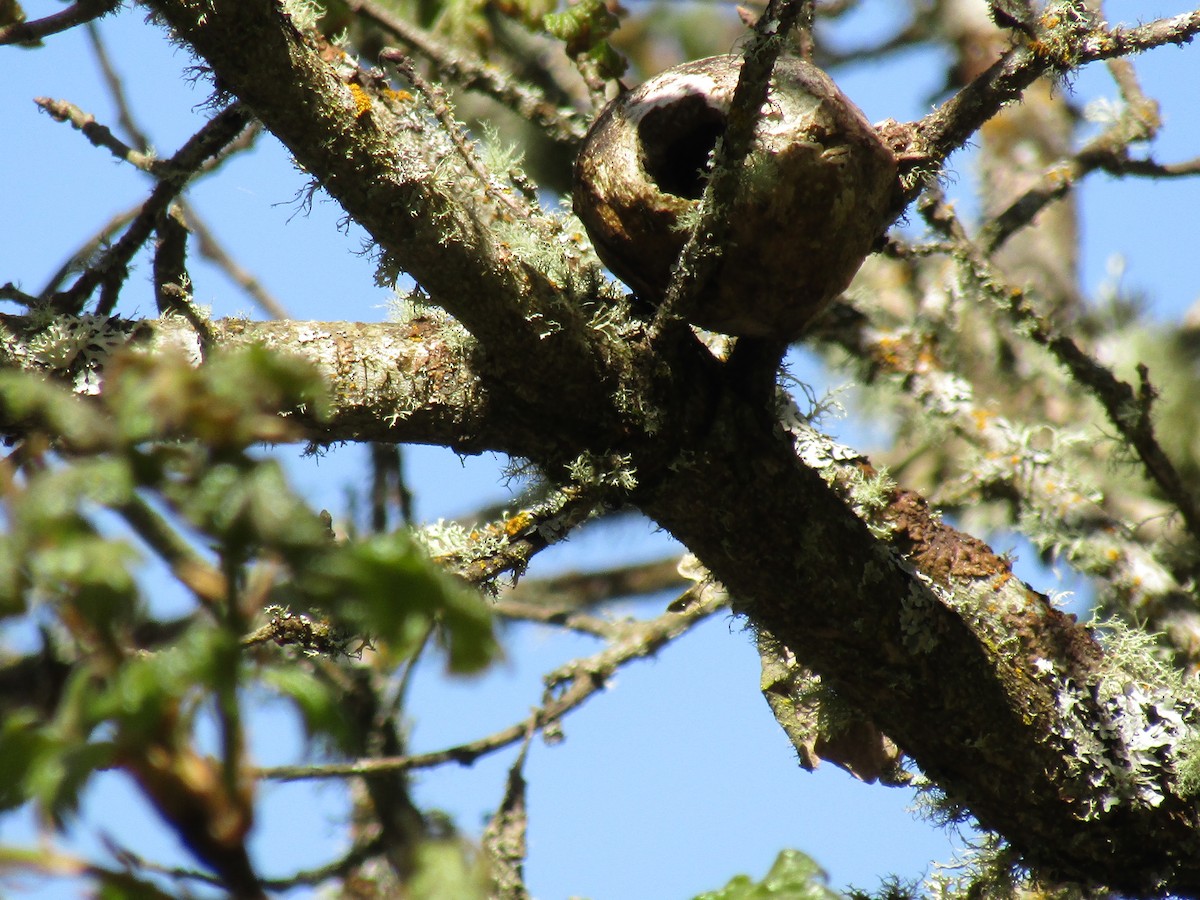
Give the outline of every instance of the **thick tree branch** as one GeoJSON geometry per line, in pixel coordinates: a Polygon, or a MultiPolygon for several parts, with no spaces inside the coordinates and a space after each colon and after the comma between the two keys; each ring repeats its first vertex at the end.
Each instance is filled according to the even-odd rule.
{"type": "MultiPolygon", "coordinates": [[[[668,444],[647,435],[631,441],[629,457],[640,483],[630,499],[688,546],[737,598],[737,610],[777,639],[896,743],[986,826],[1001,831],[1029,861],[1073,879],[1105,882],[1133,892],[1143,891],[1150,873],[1175,865],[1175,887],[1200,887],[1200,861],[1178,857],[1198,827],[1190,803],[1174,795],[1175,761],[1183,717],[1195,715],[1164,689],[1144,684],[1102,655],[1089,634],[1012,576],[1008,563],[980,542],[943,525],[916,495],[893,488],[852,452],[833,447],[785,408],[786,433],[771,428],[757,409],[719,379],[688,377],[706,367],[692,356],[706,351],[684,342],[670,371],[706,415],[682,422],[668,444]],[[1152,741],[1155,752],[1134,751],[1140,741],[1152,741]]],[[[213,341],[231,347],[250,342],[310,358],[330,382],[336,409],[322,434],[325,439],[429,440],[464,448],[518,449],[534,459],[552,459],[564,435],[540,438],[514,425],[495,398],[482,391],[469,362],[419,322],[403,326],[302,323],[214,322],[213,341]]],[[[160,346],[195,350],[195,335],[182,323],[166,320],[145,326],[160,346]]],[[[373,762],[332,769],[329,774],[366,773],[373,762]]],[[[504,740],[519,740],[525,729],[518,725],[504,740]]],[[[642,345],[630,350],[658,358],[642,345]]]]}
{"type": "Polygon", "coordinates": [[[695,435],[689,464],[677,466],[640,496],[638,505],[696,553],[737,599],[735,608],[766,629],[853,706],[862,711],[986,827],[1000,831],[1027,861],[1074,880],[1145,893],[1169,870],[1173,887],[1185,891],[1200,888],[1200,862],[1189,851],[1198,823],[1192,803],[1171,795],[1171,763],[1135,762],[1137,735],[1156,726],[1156,707],[1173,708],[1171,697],[1141,695],[1128,712],[1101,685],[1138,693],[1137,682],[1102,654],[1088,633],[1011,575],[1009,564],[978,541],[943,525],[918,497],[900,490],[865,491],[852,462],[797,432],[799,454],[817,467],[802,466],[789,440],[758,425],[750,412],[733,401],[722,407],[706,435],[695,435]],[[863,521],[850,510],[856,497],[877,506],[863,521]],[[1096,736],[1123,733],[1130,737],[1109,742],[1096,736]]]}
{"type": "MultiPolygon", "coordinates": [[[[530,207],[528,223],[512,222],[489,184],[457,162],[456,148],[429,114],[398,100],[344,61],[334,65],[267,0],[148,1],[213,68],[219,85],[238,96],[391,256],[480,341],[476,351],[414,326],[312,325],[212,325],[217,342],[253,340],[313,357],[330,384],[337,408],[321,439],[432,440],[467,451],[492,447],[527,456],[557,478],[565,461],[584,453],[626,457],[638,483],[629,500],[680,539],[731,592],[738,611],[785,646],[916,761],[932,779],[1046,873],[1132,892],[1200,890],[1200,860],[1194,851],[1200,813],[1178,789],[1179,746],[1197,713],[1163,686],[1146,682],[1101,651],[1089,632],[1013,577],[1008,562],[979,541],[944,525],[920,497],[889,484],[866,461],[816,435],[792,409],[771,410],[739,391],[728,373],[685,329],[671,330],[652,345],[618,314],[597,328],[584,304],[604,299],[591,259],[560,250],[571,236],[530,207]],[[528,239],[551,251],[533,260],[528,239]]],[[[939,162],[1040,74],[1116,53],[1115,43],[1187,38],[1200,24],[1184,22],[1173,31],[1105,32],[1086,21],[1067,36],[1084,48],[1083,57],[1065,59],[1047,47],[1018,47],[921,125],[919,154],[939,162]]],[[[502,739],[513,742],[592,694],[625,655],[648,644],[644,637],[562,677],[564,691],[502,739]]],[[[498,744],[487,743],[424,758],[405,757],[317,769],[272,770],[275,777],[337,776],[475,758],[498,744]]]]}
{"type": "Polygon", "coordinates": [[[606,405],[607,395],[598,381],[599,336],[590,329],[579,291],[591,293],[603,281],[595,262],[579,254],[562,224],[531,209],[523,222],[491,199],[504,186],[483,183],[460,162],[449,138],[418,105],[388,94],[345,58],[332,65],[311,37],[301,33],[272,0],[218,0],[201,6],[176,0],[146,1],[212,68],[221,89],[236,94],[383,249],[390,263],[410,273],[436,303],[452,313],[491,352],[494,369],[505,376],[508,389],[523,394],[535,379],[541,393],[555,383],[591,390],[591,398],[564,398],[563,410],[586,411],[591,419],[606,405]],[[580,360],[591,360],[589,380],[581,380],[580,360]],[[537,358],[539,371],[532,373],[526,362],[537,358]]]}

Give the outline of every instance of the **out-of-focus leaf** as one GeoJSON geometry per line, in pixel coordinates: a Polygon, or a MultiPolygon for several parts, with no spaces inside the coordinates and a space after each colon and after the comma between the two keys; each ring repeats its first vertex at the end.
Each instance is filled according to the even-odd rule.
{"type": "Polygon", "coordinates": [[[74,610],[103,632],[110,632],[118,626],[131,621],[139,600],[131,570],[139,556],[128,542],[100,538],[91,534],[75,535],[67,533],[57,540],[52,538],[38,549],[30,564],[34,589],[46,598],[70,603],[74,610]]]}
{"type": "Polygon", "coordinates": [[[4,774],[0,781],[0,809],[10,809],[28,800],[27,782],[30,773],[45,750],[48,740],[41,730],[36,716],[32,711],[22,710],[10,714],[0,725],[0,769],[4,774]]]}
{"type": "Polygon", "coordinates": [[[221,682],[236,677],[236,670],[230,667],[232,640],[224,630],[205,625],[198,625],[189,629],[182,638],[167,648],[126,660],[115,675],[92,697],[87,713],[93,722],[110,722],[116,727],[116,739],[126,745],[134,745],[160,735],[164,727],[186,727],[186,717],[176,721],[181,710],[190,709],[198,698],[221,682]]]}
{"type": "Polygon", "coordinates": [[[161,354],[120,354],[106,375],[107,385],[103,399],[113,414],[127,443],[184,436],[199,440],[213,451],[244,448],[256,442],[284,440],[298,436],[296,430],[283,416],[296,413],[318,422],[328,411],[328,398],[323,384],[307,363],[256,346],[210,356],[203,367],[197,368],[181,355],[161,354]]]}
{"type": "Polygon", "coordinates": [[[262,672],[262,678],[265,683],[295,703],[303,717],[307,736],[327,738],[341,745],[349,735],[349,723],[347,719],[343,695],[330,684],[299,665],[284,665],[268,668],[262,672]]]}
{"type": "Polygon", "coordinates": [[[415,871],[407,886],[407,895],[414,900],[440,900],[451,897],[463,900],[482,900],[489,896],[486,864],[481,859],[468,857],[464,844],[451,838],[426,841],[417,847],[415,853],[415,871]]]}
{"type": "Polygon", "coordinates": [[[39,374],[4,370],[0,375],[0,421],[9,426],[24,425],[63,438],[75,448],[109,444],[112,436],[112,426],[99,411],[71,393],[69,389],[39,374]]]}
{"type": "Polygon", "coordinates": [[[543,16],[543,26],[547,33],[565,43],[567,52],[572,54],[585,52],[599,42],[611,35],[619,26],[620,22],[603,0],[581,0],[561,13],[551,13],[543,16]]]}
{"type": "Polygon", "coordinates": [[[99,900],[174,900],[175,895],[166,893],[148,881],[138,878],[130,873],[106,870],[94,871],[92,873],[99,883],[95,897],[99,900]]]}
{"type": "Polygon", "coordinates": [[[43,751],[27,774],[28,792],[54,821],[61,823],[78,809],[81,794],[92,774],[112,762],[113,748],[109,743],[100,741],[82,743],[58,741],[43,746],[43,751]]]}
{"type": "Polygon", "coordinates": [[[30,483],[21,504],[21,524],[42,528],[77,511],[80,503],[86,501],[101,505],[123,504],[131,495],[134,487],[132,474],[125,460],[108,456],[75,460],[67,464],[48,469],[38,474],[30,483]]]}
{"type": "Polygon", "coordinates": [[[41,723],[32,711],[21,710],[8,715],[0,727],[0,809],[8,809],[33,799],[56,821],[61,821],[77,808],[81,791],[92,774],[111,760],[111,746],[104,742],[90,742],[76,740],[74,735],[52,723],[41,723]]]}
{"type": "Polygon", "coordinates": [[[0,0],[0,26],[4,26],[21,23],[26,20],[26,15],[20,3],[15,0],[0,0]]]}
{"type": "Polygon", "coordinates": [[[435,567],[418,545],[404,533],[396,532],[334,547],[308,567],[295,587],[309,606],[321,607],[350,627],[389,644],[392,651],[402,657],[414,652],[432,624],[440,624],[452,671],[466,672],[479,670],[495,656],[496,648],[490,614],[482,600],[435,567]]]}
{"type": "Polygon", "coordinates": [[[27,609],[28,598],[26,573],[18,557],[19,542],[10,534],[0,534],[0,617],[5,617],[23,614],[27,609]]]}
{"type": "Polygon", "coordinates": [[[838,900],[840,895],[828,887],[826,874],[813,859],[800,851],[789,849],[781,852],[762,881],[755,882],[747,875],[736,876],[724,888],[699,895],[694,900],[781,900],[838,900]]]}

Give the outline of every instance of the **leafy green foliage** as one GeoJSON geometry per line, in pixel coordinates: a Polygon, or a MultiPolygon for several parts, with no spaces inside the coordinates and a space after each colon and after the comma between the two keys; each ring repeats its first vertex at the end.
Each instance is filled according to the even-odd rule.
{"type": "Polygon", "coordinates": [[[66,823],[91,775],[104,766],[125,768],[205,862],[226,852],[251,823],[249,772],[241,753],[239,695],[258,684],[295,702],[310,734],[347,747],[350,724],[336,682],[320,676],[303,654],[272,647],[247,652],[254,623],[271,610],[302,609],[330,632],[346,635],[345,646],[373,644],[381,665],[405,661],[436,632],[453,671],[475,671],[488,663],[496,649],[488,608],[480,598],[438,570],[405,532],[338,541],[326,515],[312,509],[291,489],[279,464],[250,452],[253,445],[303,438],[302,424],[319,423],[326,409],[322,385],[306,365],[260,349],[214,354],[199,368],[180,357],[126,353],[107,361],[103,394],[85,399],[39,374],[0,372],[0,422],[17,440],[17,450],[0,463],[0,617],[37,616],[44,623],[41,659],[49,672],[65,673],[51,698],[0,697],[0,809],[32,801],[57,824],[66,823]],[[191,612],[174,622],[156,619],[157,600],[140,580],[148,551],[162,559],[177,580],[174,591],[191,597],[191,612]],[[214,712],[221,736],[221,759],[211,760],[194,748],[196,717],[203,710],[214,712]],[[234,824],[221,845],[188,838],[187,828],[208,829],[203,819],[234,824]]]}
{"type": "Polygon", "coordinates": [[[607,40],[619,27],[620,21],[603,0],[582,0],[561,12],[544,15],[542,22],[545,31],[565,44],[566,53],[574,57],[584,57],[596,64],[599,72],[604,77],[616,78],[623,74],[626,64],[624,59],[607,40]]]}
{"type": "Polygon", "coordinates": [[[805,854],[796,850],[784,850],[777,857],[771,868],[761,882],[755,882],[747,875],[738,875],[720,890],[699,894],[694,900],[769,900],[773,898],[787,898],[791,900],[836,900],[840,895],[827,886],[825,873],[815,861],[805,854]]]}

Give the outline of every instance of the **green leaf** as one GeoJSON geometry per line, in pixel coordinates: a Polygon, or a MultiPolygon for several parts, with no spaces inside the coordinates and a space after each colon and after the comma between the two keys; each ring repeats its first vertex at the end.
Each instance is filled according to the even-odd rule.
{"type": "Polygon", "coordinates": [[[604,0],[582,0],[560,13],[553,13],[543,16],[543,27],[547,33],[565,43],[569,54],[584,52],[589,48],[610,35],[619,27],[620,21],[609,9],[604,0]]]}
{"type": "Polygon", "coordinates": [[[12,809],[29,799],[28,782],[29,773],[34,769],[46,748],[48,740],[39,725],[37,716],[31,710],[20,710],[9,715],[0,725],[0,770],[5,774],[0,780],[0,809],[12,809]]]}
{"type": "Polygon", "coordinates": [[[134,484],[129,466],[124,460],[102,456],[77,460],[43,471],[32,479],[19,504],[21,511],[21,524],[30,527],[41,528],[52,527],[57,521],[73,516],[85,501],[103,505],[124,503],[132,494],[134,484]]]}
{"type": "Polygon", "coordinates": [[[420,547],[406,534],[398,532],[333,546],[302,570],[292,588],[299,596],[295,606],[320,607],[350,628],[392,645],[391,651],[404,658],[414,652],[434,624],[441,625],[440,637],[448,652],[450,669],[457,672],[477,671],[488,663],[497,651],[490,612],[480,596],[449,577],[431,562],[420,547]]]}
{"type": "Polygon", "coordinates": [[[327,681],[299,665],[286,664],[269,668],[262,672],[261,676],[264,683],[295,703],[301,714],[308,737],[326,737],[341,746],[350,735],[350,725],[343,702],[343,694],[327,681]]]}
{"type": "Polygon", "coordinates": [[[0,534],[0,618],[23,614],[27,610],[28,590],[28,582],[26,570],[19,560],[24,554],[18,550],[22,543],[9,534],[0,534]]]}
{"type": "Polygon", "coordinates": [[[99,770],[109,765],[113,757],[113,745],[101,741],[80,743],[64,741],[46,745],[26,777],[30,794],[53,820],[60,824],[78,809],[81,795],[90,778],[99,770]]]}
{"type": "Polygon", "coordinates": [[[182,354],[127,354],[120,356],[106,377],[106,388],[102,399],[114,415],[126,442],[132,445],[147,440],[192,437],[216,451],[242,449],[258,442],[284,440],[297,435],[285,416],[299,414],[316,421],[322,420],[329,410],[325,386],[308,363],[258,347],[249,347],[230,352],[214,352],[201,367],[195,367],[182,354]]]}
{"type": "Polygon", "coordinates": [[[461,900],[485,900],[489,895],[487,869],[482,859],[469,857],[463,844],[452,838],[428,840],[418,845],[414,853],[415,871],[407,886],[407,896],[415,900],[440,900],[451,897],[461,900]]]}
{"type": "Polygon", "coordinates": [[[111,427],[101,413],[70,392],[66,387],[40,374],[11,371],[0,372],[0,418],[6,425],[32,427],[66,439],[75,449],[107,444],[112,438],[111,427]]]}
{"type": "Polygon", "coordinates": [[[162,738],[165,729],[186,728],[190,723],[188,715],[200,699],[215,688],[238,678],[236,641],[222,629],[205,624],[196,624],[172,645],[154,653],[127,658],[113,677],[81,698],[78,713],[80,720],[90,722],[93,727],[101,722],[110,722],[117,728],[115,740],[124,745],[137,745],[153,738],[162,738]]]}
{"type": "Polygon", "coordinates": [[[26,15],[18,0],[0,0],[0,26],[5,26],[22,23],[26,20],[26,15]]]}
{"type": "Polygon", "coordinates": [[[813,859],[800,851],[789,849],[780,853],[766,876],[761,882],[755,883],[746,875],[735,876],[723,889],[698,895],[694,900],[785,900],[836,900],[841,896],[828,887],[826,874],[813,859]]]}

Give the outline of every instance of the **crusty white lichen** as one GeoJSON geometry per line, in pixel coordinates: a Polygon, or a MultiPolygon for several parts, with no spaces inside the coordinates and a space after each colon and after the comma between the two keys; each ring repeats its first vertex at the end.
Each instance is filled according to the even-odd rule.
{"type": "Polygon", "coordinates": [[[1054,671],[1054,664],[1043,660],[1040,666],[1055,688],[1059,718],[1054,739],[1071,751],[1075,774],[1083,780],[1081,819],[1096,819],[1123,805],[1157,807],[1169,794],[1184,794],[1194,785],[1196,730],[1200,715],[1200,683],[1159,658],[1160,651],[1151,635],[1117,622],[1107,622],[1099,633],[1106,655],[1096,676],[1083,686],[1068,675],[1054,671]]]}
{"type": "Polygon", "coordinates": [[[42,327],[22,338],[10,332],[3,335],[3,352],[19,364],[45,371],[59,377],[70,378],[75,392],[87,395],[99,395],[103,382],[103,368],[114,352],[128,345],[137,326],[132,323],[115,317],[88,315],[48,317],[42,327]]]}

